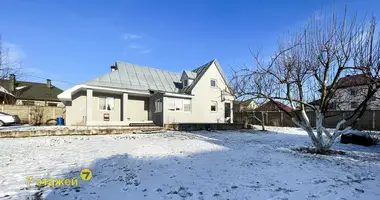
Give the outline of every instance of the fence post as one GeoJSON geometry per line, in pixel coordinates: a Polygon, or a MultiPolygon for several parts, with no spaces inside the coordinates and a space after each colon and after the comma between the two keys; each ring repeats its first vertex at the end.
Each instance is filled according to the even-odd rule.
{"type": "Polygon", "coordinates": [[[4,104],[2,104],[2,112],[4,112],[4,104]]]}
{"type": "Polygon", "coordinates": [[[283,126],[283,111],[280,111],[281,113],[280,126],[283,126]]]}
{"type": "Polygon", "coordinates": [[[376,117],[375,110],[372,110],[372,130],[375,130],[376,117]]]}
{"type": "Polygon", "coordinates": [[[28,107],[28,124],[30,124],[31,120],[31,109],[29,105],[28,107]]]}

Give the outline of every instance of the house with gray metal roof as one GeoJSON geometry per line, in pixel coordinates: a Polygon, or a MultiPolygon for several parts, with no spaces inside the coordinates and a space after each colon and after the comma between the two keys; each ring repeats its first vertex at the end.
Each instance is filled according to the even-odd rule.
{"type": "Polygon", "coordinates": [[[213,60],[193,70],[185,70],[181,73],[170,72],[163,70],[117,61],[111,68],[111,72],[98,77],[75,86],[59,94],[58,97],[66,106],[66,125],[129,125],[132,123],[152,123],[162,126],[166,124],[185,123],[229,123],[233,121],[232,103],[234,99],[228,86],[227,80],[217,60],[213,60]]]}

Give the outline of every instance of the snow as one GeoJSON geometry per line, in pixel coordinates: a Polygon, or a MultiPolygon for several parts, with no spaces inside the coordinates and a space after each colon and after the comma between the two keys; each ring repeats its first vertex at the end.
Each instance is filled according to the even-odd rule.
{"type": "Polygon", "coordinates": [[[117,126],[57,126],[59,125],[53,126],[39,126],[23,125],[19,125],[17,126],[6,126],[0,127],[0,135],[2,131],[3,132],[15,131],[19,132],[30,131],[45,131],[64,130],[74,130],[72,131],[81,130],[85,130],[104,129],[134,129],[137,127],[117,126]]]}
{"type": "Polygon", "coordinates": [[[380,199],[380,146],[366,147],[336,143],[333,148],[347,152],[347,155],[330,156],[302,154],[291,149],[310,145],[309,139],[305,132],[297,128],[265,127],[270,131],[264,132],[256,131],[172,132],[153,134],[78,136],[58,136],[8,139],[0,139],[0,199],[31,199],[36,192],[41,191],[43,198],[48,200],[75,199],[89,200],[94,199],[149,199],[153,200],[164,199],[271,199],[380,199]],[[79,187],[47,187],[39,188],[26,185],[27,176],[38,178],[71,178],[78,175],[83,168],[90,168],[94,175],[92,179],[86,182],[79,179],[79,187]]]}

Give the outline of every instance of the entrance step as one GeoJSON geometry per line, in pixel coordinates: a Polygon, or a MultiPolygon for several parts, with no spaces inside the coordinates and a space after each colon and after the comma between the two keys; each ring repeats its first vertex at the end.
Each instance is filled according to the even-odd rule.
{"type": "Polygon", "coordinates": [[[153,123],[140,123],[136,122],[134,123],[130,123],[129,126],[134,127],[148,127],[149,125],[149,127],[153,126],[157,126],[153,123]]]}

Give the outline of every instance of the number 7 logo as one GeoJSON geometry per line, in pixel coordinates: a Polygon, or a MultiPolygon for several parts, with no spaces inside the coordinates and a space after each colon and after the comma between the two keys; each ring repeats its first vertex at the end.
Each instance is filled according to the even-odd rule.
{"type": "Polygon", "coordinates": [[[85,181],[89,181],[92,177],[92,171],[90,169],[86,168],[82,170],[81,170],[80,174],[80,178],[85,181]]]}

